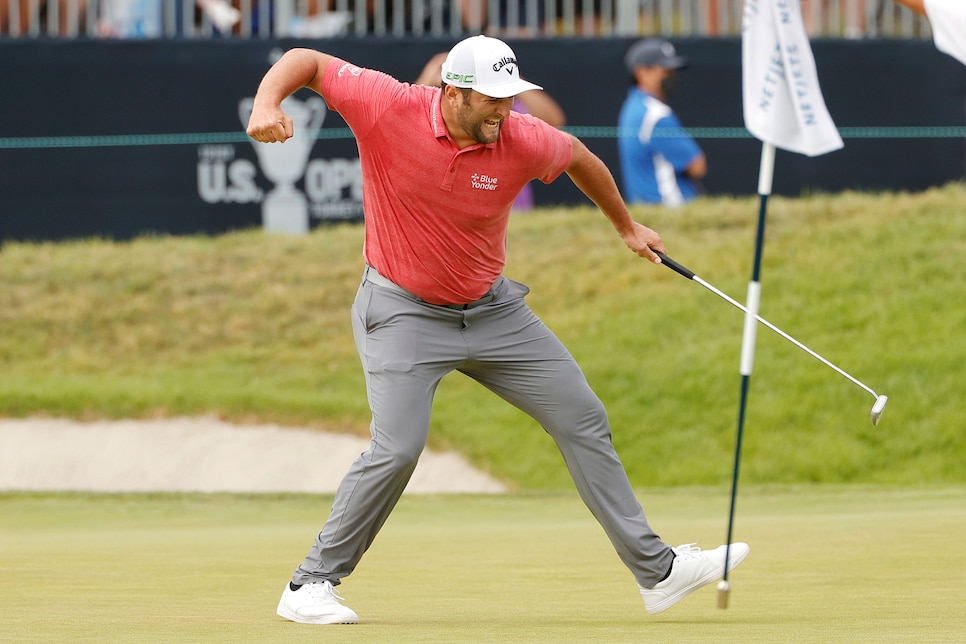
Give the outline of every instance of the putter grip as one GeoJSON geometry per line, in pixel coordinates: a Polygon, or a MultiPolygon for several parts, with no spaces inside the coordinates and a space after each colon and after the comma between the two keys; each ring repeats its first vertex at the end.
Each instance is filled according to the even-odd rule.
{"type": "Polygon", "coordinates": [[[664,265],[686,278],[692,280],[696,274],[661,252],[654,251],[661,259],[664,265]]]}

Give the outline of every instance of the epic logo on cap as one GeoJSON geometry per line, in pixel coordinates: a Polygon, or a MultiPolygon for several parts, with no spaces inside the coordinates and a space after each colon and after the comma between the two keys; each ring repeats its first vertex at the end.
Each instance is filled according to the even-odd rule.
{"type": "Polygon", "coordinates": [[[455,83],[464,83],[471,84],[475,82],[475,74],[460,74],[452,72],[444,72],[444,80],[452,84],[455,83]]]}

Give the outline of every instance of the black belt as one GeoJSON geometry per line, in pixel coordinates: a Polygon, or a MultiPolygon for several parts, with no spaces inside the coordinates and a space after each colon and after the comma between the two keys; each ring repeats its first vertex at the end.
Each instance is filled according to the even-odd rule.
{"type": "Polygon", "coordinates": [[[433,304],[426,302],[417,296],[404,289],[379,273],[374,267],[367,265],[364,274],[364,279],[374,284],[394,291],[420,302],[434,306],[438,306],[454,310],[469,310],[482,305],[490,303],[494,299],[495,295],[491,290],[482,297],[472,302],[461,304],[433,304]]]}

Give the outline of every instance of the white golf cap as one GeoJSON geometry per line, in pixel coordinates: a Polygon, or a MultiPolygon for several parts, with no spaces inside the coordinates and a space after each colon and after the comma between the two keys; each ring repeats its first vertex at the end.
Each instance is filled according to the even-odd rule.
{"type": "Polygon", "coordinates": [[[499,39],[479,35],[467,38],[455,45],[449,52],[442,66],[442,82],[460,88],[469,88],[489,97],[496,98],[508,98],[529,90],[543,88],[521,79],[515,54],[509,46],[499,39]]]}

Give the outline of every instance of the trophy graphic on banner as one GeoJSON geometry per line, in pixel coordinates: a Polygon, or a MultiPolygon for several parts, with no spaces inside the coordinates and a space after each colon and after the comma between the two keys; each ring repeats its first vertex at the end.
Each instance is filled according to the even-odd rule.
{"type": "MultiPolygon", "coordinates": [[[[312,97],[303,102],[289,96],[281,104],[282,110],[292,118],[294,127],[294,136],[285,142],[266,144],[252,140],[261,170],[276,186],[267,194],[262,202],[262,213],[263,227],[266,232],[305,234],[309,229],[309,215],[308,200],[303,192],[295,187],[296,182],[304,176],[310,153],[326,115],[326,105],[320,97],[312,97]]],[[[253,106],[254,98],[248,97],[239,102],[239,115],[243,125],[247,126],[253,106]]]]}

